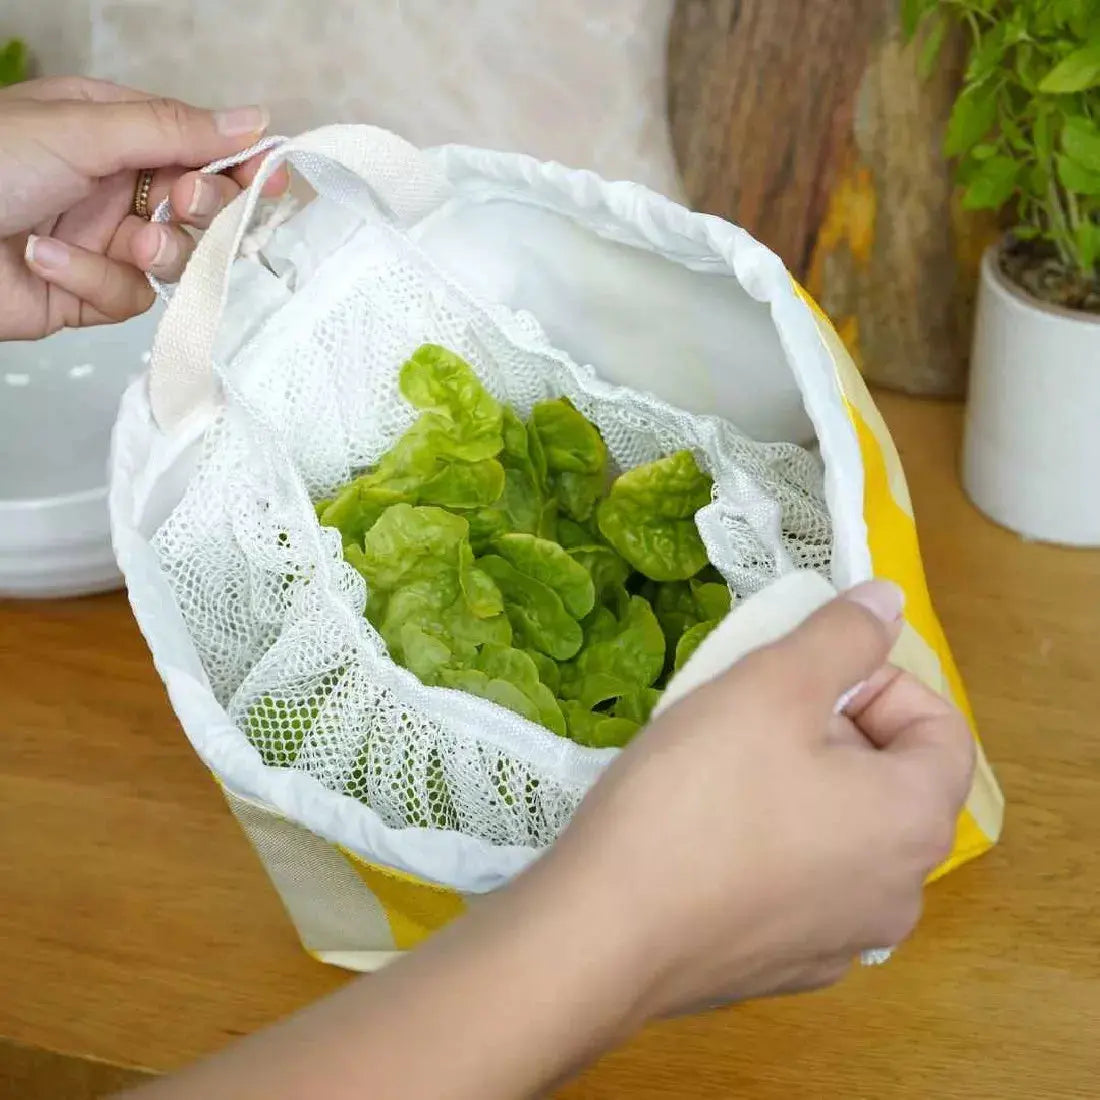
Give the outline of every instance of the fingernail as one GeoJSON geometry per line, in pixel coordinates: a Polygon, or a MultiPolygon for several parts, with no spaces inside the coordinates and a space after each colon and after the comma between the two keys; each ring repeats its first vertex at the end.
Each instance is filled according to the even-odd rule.
{"type": "Polygon", "coordinates": [[[149,269],[154,269],[170,263],[175,260],[178,254],[178,244],[173,234],[161,226],[150,226],[142,231],[144,235],[151,236],[155,233],[156,243],[155,250],[149,264],[149,269]]]}
{"type": "Polygon", "coordinates": [[[43,269],[59,269],[65,267],[69,262],[70,254],[69,248],[61,242],[51,238],[45,238],[29,234],[24,255],[28,261],[43,269]]]}
{"type": "Polygon", "coordinates": [[[195,182],[189,206],[187,212],[188,216],[207,216],[212,214],[216,211],[218,197],[216,188],[211,181],[199,175],[195,182]]]}
{"type": "Polygon", "coordinates": [[[266,130],[269,122],[269,116],[266,109],[256,106],[217,111],[214,116],[216,127],[220,133],[226,136],[235,137],[253,133],[258,134],[266,130]]]}
{"type": "Polygon", "coordinates": [[[843,598],[862,606],[887,625],[893,625],[901,618],[905,605],[905,594],[899,586],[889,581],[876,580],[859,585],[847,592],[843,598]]]}

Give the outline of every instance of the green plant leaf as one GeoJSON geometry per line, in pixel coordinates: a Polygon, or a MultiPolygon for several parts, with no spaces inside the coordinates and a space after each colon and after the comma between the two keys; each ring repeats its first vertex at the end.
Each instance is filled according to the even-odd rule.
{"type": "Polygon", "coordinates": [[[1004,205],[1014,192],[1018,180],[1019,166],[1015,160],[1002,156],[996,156],[980,162],[980,168],[970,179],[963,197],[963,207],[970,210],[983,209],[997,209],[1004,205]]]}
{"type": "Polygon", "coordinates": [[[625,718],[612,716],[590,710],[576,701],[563,701],[562,708],[570,739],[584,746],[596,748],[620,748],[626,745],[640,729],[638,724],[625,718]]]}
{"type": "Polygon", "coordinates": [[[500,498],[505,486],[505,472],[501,464],[495,459],[486,459],[476,462],[449,461],[444,463],[440,469],[419,486],[416,495],[417,503],[435,505],[460,510],[475,509],[493,504],[500,498]]]}
{"type": "Polygon", "coordinates": [[[611,712],[614,716],[635,722],[639,727],[645,725],[649,720],[653,710],[662,693],[654,688],[643,688],[634,690],[623,695],[617,700],[611,712]]]}
{"type": "Polygon", "coordinates": [[[922,19],[934,6],[937,0],[901,0],[900,15],[902,35],[905,40],[911,39],[915,33],[922,19]]]}
{"type": "MultiPolygon", "coordinates": [[[[567,698],[583,700],[606,690],[608,678],[613,678],[623,689],[649,687],[656,681],[663,668],[666,648],[664,634],[648,601],[640,595],[630,597],[623,614],[617,617],[606,608],[598,609],[587,627],[583,645],[575,660],[562,670],[562,695],[567,698]]],[[[602,698],[612,697],[605,693],[602,698]]]]}
{"type": "Polygon", "coordinates": [[[501,406],[486,390],[468,363],[454,353],[437,345],[426,344],[417,349],[401,369],[399,383],[402,394],[410,403],[421,410],[439,413],[452,420],[501,420],[501,406]]]}
{"type": "Polygon", "coordinates": [[[0,88],[19,83],[27,79],[28,73],[28,57],[25,45],[20,39],[10,39],[0,49],[0,88]]]}
{"type": "Polygon", "coordinates": [[[1100,36],[1072,52],[1053,67],[1050,71],[1039,83],[1039,91],[1048,94],[1067,94],[1080,92],[1100,85],[1100,36]]]}
{"type": "Polygon", "coordinates": [[[463,668],[459,669],[443,669],[440,674],[440,685],[486,699],[506,708],[533,722],[540,722],[539,709],[532,699],[512,683],[506,680],[492,678],[484,672],[474,669],[463,668]]]}
{"type": "Polygon", "coordinates": [[[966,153],[989,133],[996,121],[999,87],[992,81],[965,89],[956,100],[948,121],[944,145],[946,156],[959,156],[966,153]]]}
{"type": "Polygon", "coordinates": [[[450,646],[438,636],[428,633],[415,623],[407,622],[401,626],[399,651],[403,665],[424,683],[430,685],[437,683],[440,671],[454,662],[455,656],[450,646]]]}
{"type": "Polygon", "coordinates": [[[536,404],[532,411],[530,429],[544,457],[548,487],[558,498],[561,508],[570,519],[582,523],[590,519],[598,499],[603,495],[607,474],[607,449],[598,431],[565,397],[536,404]]]}
{"type": "Polygon", "coordinates": [[[603,603],[609,591],[624,587],[631,572],[631,566],[611,547],[601,544],[588,544],[571,547],[568,552],[588,573],[593,583],[594,603],[603,603]]]}
{"type": "Polygon", "coordinates": [[[694,578],[688,582],[701,620],[719,620],[725,617],[730,611],[732,599],[728,586],[723,582],[701,582],[694,578]]]}
{"type": "Polygon", "coordinates": [[[569,614],[557,593],[545,584],[518,570],[501,556],[487,555],[477,560],[478,564],[494,581],[504,597],[507,617],[511,623],[518,645],[524,648],[535,648],[558,661],[566,661],[575,655],[583,643],[583,633],[579,623],[569,614]]]}
{"type": "Polygon", "coordinates": [[[1061,147],[1066,156],[1091,173],[1100,172],[1100,128],[1092,120],[1079,116],[1073,116],[1066,119],[1061,134],[1061,147]]]}
{"type": "Polygon", "coordinates": [[[572,617],[579,620],[591,611],[595,602],[594,582],[587,569],[556,542],[523,533],[512,533],[501,536],[494,542],[493,549],[516,569],[548,586],[559,596],[565,608],[572,617]]]}
{"type": "Polygon", "coordinates": [[[690,578],[707,564],[707,555],[695,523],[695,513],[710,503],[712,479],[699,469],[691,452],[685,450],[628,471],[615,480],[607,498],[598,506],[597,521],[602,535],[633,567],[652,580],[667,581],[690,578]]]}
{"type": "Polygon", "coordinates": [[[426,506],[416,507],[401,503],[391,506],[384,512],[365,535],[363,543],[362,570],[369,584],[377,589],[388,590],[418,580],[448,573],[457,576],[459,546],[468,539],[469,528],[465,519],[441,508],[426,506]]]}
{"type": "Polygon", "coordinates": [[[579,523],[566,517],[560,517],[557,524],[557,540],[564,548],[569,549],[597,544],[602,544],[602,537],[594,523],[586,524],[579,523]]]}
{"type": "Polygon", "coordinates": [[[551,691],[555,696],[559,693],[561,676],[558,663],[546,654],[534,649],[525,649],[524,652],[530,657],[537,667],[540,679],[551,691]]]}
{"type": "Polygon", "coordinates": [[[1087,196],[1100,196],[1100,173],[1091,171],[1065,155],[1056,155],[1056,169],[1059,180],[1067,190],[1078,195],[1087,196]]]}
{"type": "Polygon", "coordinates": [[[936,18],[927,32],[921,47],[917,62],[917,69],[918,75],[922,80],[928,78],[934,70],[938,61],[949,24],[947,19],[943,16],[936,18]]]}
{"type": "Polygon", "coordinates": [[[555,477],[555,486],[561,507],[567,516],[578,522],[584,522],[590,519],[605,488],[606,478],[605,472],[601,471],[594,474],[583,474],[565,470],[555,477]]]}
{"type": "MultiPolygon", "coordinates": [[[[1050,112],[1040,105],[1032,126],[1032,137],[1034,144],[1036,157],[1040,163],[1049,162],[1053,155],[1054,146],[1050,112]]],[[[1026,144],[1026,139],[1021,134],[1021,141],[1026,144]]]]}
{"type": "Polygon", "coordinates": [[[546,468],[549,473],[566,471],[590,475],[600,473],[606,468],[607,454],[606,447],[597,429],[565,397],[537,403],[532,410],[531,429],[538,437],[545,458],[546,468]]]}
{"type": "Polygon", "coordinates": [[[473,552],[468,542],[464,542],[459,545],[459,558],[458,571],[460,588],[474,615],[479,618],[489,618],[503,612],[503,599],[499,589],[489,576],[475,565],[473,552]]]}
{"type": "Polygon", "coordinates": [[[1095,268],[1100,260],[1100,222],[1092,221],[1082,221],[1077,227],[1075,238],[1078,264],[1083,271],[1088,272],[1095,268]]]}
{"type": "Polygon", "coordinates": [[[318,503],[319,522],[323,525],[333,527],[339,530],[344,544],[361,544],[364,537],[384,511],[396,503],[410,503],[410,494],[382,487],[374,486],[363,479],[357,479],[340,490],[332,500],[318,503]]]}
{"type": "Polygon", "coordinates": [[[401,664],[403,630],[409,624],[415,625],[428,634],[443,641],[452,651],[454,663],[462,665],[471,663],[475,659],[477,647],[486,644],[510,645],[513,633],[508,618],[503,614],[487,618],[479,618],[474,614],[464,596],[456,590],[456,581],[443,573],[429,580],[421,580],[393,592],[368,615],[383,637],[393,658],[401,664]]]}
{"type": "Polygon", "coordinates": [[[688,661],[701,643],[712,631],[718,625],[717,621],[705,621],[696,624],[686,631],[679,640],[676,647],[674,662],[674,672],[678,672],[688,661]]]}

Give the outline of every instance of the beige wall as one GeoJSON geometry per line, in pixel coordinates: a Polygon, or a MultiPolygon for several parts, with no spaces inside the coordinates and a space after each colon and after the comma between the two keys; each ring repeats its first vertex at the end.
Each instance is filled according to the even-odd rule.
{"type": "Polygon", "coordinates": [[[25,37],[43,73],[81,72],[211,105],[262,101],[272,108],[276,130],[287,133],[330,121],[370,121],[394,129],[421,145],[450,140],[520,150],[620,177],[637,179],[668,193],[677,189],[665,122],[664,58],[670,0],[420,0],[2,0],[0,38],[13,33],[25,37]]]}

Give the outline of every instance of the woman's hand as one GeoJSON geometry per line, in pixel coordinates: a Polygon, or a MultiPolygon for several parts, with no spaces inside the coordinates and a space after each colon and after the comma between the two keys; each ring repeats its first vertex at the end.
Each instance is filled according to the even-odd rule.
{"type": "MultiPolygon", "coordinates": [[[[259,161],[250,161],[225,176],[203,176],[191,169],[247,148],[262,135],[269,119],[259,107],[213,112],[99,81],[64,78],[26,82],[0,91],[0,340],[40,338],[62,328],[122,321],[149,308],[154,298],[143,271],[168,281],[177,279],[195,243],[183,226],[201,229],[254,177],[259,161]],[[155,170],[148,202],[150,210],[169,197],[174,221],[156,226],[131,213],[137,177],[142,169],[155,170]]],[[[279,194],[289,183],[283,167],[265,185],[265,194],[279,194]]]]}
{"type": "Polygon", "coordinates": [[[956,821],[970,788],[975,750],[964,719],[953,706],[911,677],[885,664],[901,625],[901,592],[876,582],[831,603],[786,639],[754,654],[673,706],[642,734],[587,798],[561,841],[531,877],[556,876],[556,889],[572,897],[591,898],[604,926],[634,952],[630,993],[642,1018],[827,985],[839,979],[862,951],[900,944],[917,925],[926,876],[951,853],[956,821]],[[857,684],[864,685],[842,715],[833,713],[838,701],[857,684]]]}
{"type": "Polygon", "coordinates": [[[592,791],[559,842],[515,884],[472,906],[470,913],[406,959],[184,1073],[139,1090],[134,1097],[218,1100],[375,1097],[408,1100],[503,1100],[538,1095],[650,1019],[710,1005],[813,988],[838,980],[860,951],[901,942],[917,923],[925,877],[950,851],[956,818],[969,789],[975,751],[964,721],[949,703],[884,663],[900,629],[901,595],[890,586],[870,585],[830,604],[784,641],[758,652],[670,708],[626,750],[592,791]],[[838,699],[859,682],[865,685],[843,718],[833,714],[838,699]]]}

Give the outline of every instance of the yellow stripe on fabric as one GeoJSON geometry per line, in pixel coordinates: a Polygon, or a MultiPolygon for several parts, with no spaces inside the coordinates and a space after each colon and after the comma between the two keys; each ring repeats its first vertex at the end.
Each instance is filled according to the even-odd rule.
{"type": "Polygon", "coordinates": [[[974,728],[973,712],[941,626],[933,608],[926,583],[916,527],[904,474],[895,446],[858,372],[842,347],[829,320],[809,294],[795,282],[798,293],[811,308],[827,337],[849,416],[856,432],[864,467],[864,507],[870,553],[876,575],[901,585],[907,596],[906,618],[940,660],[951,696],[974,728]]]}
{"type": "Polygon", "coordinates": [[[933,882],[954,870],[963,864],[981,855],[993,847],[997,836],[989,836],[978,824],[975,818],[968,808],[963,808],[957,821],[955,837],[952,852],[946,861],[934,870],[926,882],[933,882]]]}
{"type": "Polygon", "coordinates": [[[960,816],[952,856],[932,875],[933,879],[990,848],[1001,832],[1004,800],[984,755],[970,703],[952,654],[933,606],[926,582],[907,483],[893,440],[859,373],[831,323],[812,297],[795,281],[796,290],[812,310],[832,359],[850,419],[856,432],[865,472],[864,509],[874,573],[901,585],[907,596],[907,655],[917,667],[911,669],[932,686],[950,696],[964,713],[979,748],[975,779],[966,807],[960,816]]]}
{"type": "Polygon", "coordinates": [[[855,406],[849,402],[848,407],[858,438],[865,471],[865,517],[867,522],[869,547],[876,576],[894,581],[904,589],[907,598],[906,619],[933,650],[940,661],[952,697],[974,728],[973,713],[941,626],[933,608],[924,575],[915,522],[897,503],[890,489],[882,447],[855,406]]]}
{"type": "Polygon", "coordinates": [[[462,896],[453,890],[420,880],[402,872],[368,863],[348,850],[341,848],[342,852],[381,905],[389,923],[395,946],[399,950],[408,950],[416,946],[466,911],[466,903],[462,896]]]}

